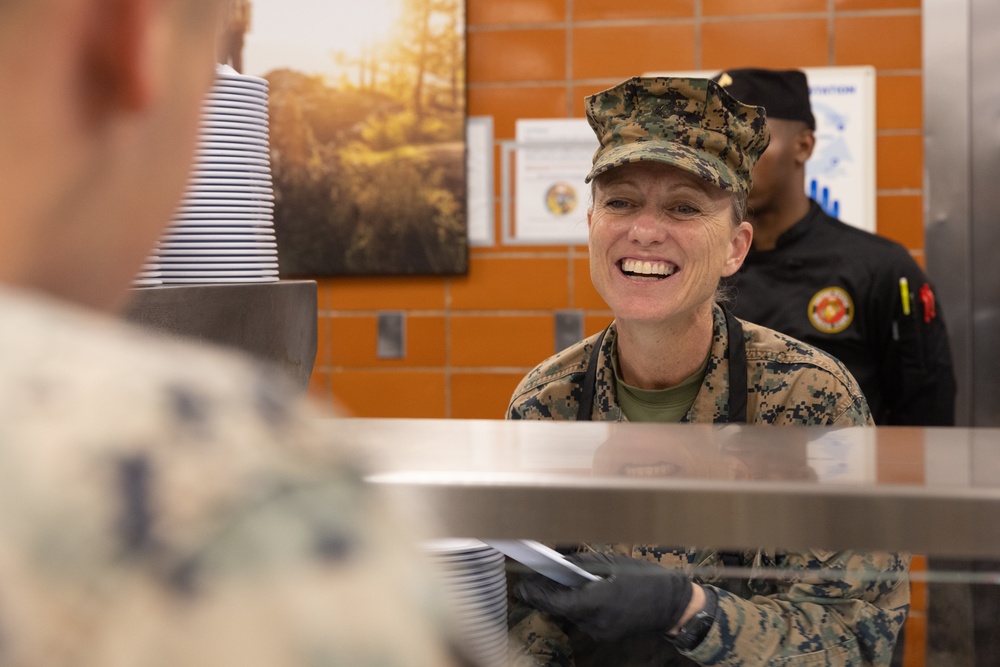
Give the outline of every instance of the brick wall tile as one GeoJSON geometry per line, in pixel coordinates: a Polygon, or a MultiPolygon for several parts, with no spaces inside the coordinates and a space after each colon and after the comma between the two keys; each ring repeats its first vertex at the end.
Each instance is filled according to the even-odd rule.
{"type": "Polygon", "coordinates": [[[361,371],[350,370],[331,372],[331,382],[333,397],[350,416],[370,418],[442,418],[446,417],[445,394],[445,372],[361,371]]]}
{"type": "Polygon", "coordinates": [[[705,16],[757,15],[779,13],[820,12],[827,10],[827,0],[755,0],[751,3],[744,0],[703,0],[702,11],[705,16]]]}
{"type": "Polygon", "coordinates": [[[834,25],[834,64],[839,66],[870,65],[880,69],[919,69],[922,63],[921,16],[853,16],[836,18],[834,25]]]}
{"type": "Polygon", "coordinates": [[[442,309],[444,305],[444,290],[446,279],[442,277],[429,277],[407,276],[405,277],[355,277],[338,279],[330,282],[327,290],[328,308],[332,310],[362,310],[411,309],[442,309]]]}
{"type": "Polygon", "coordinates": [[[451,365],[457,367],[524,367],[531,368],[554,353],[554,316],[548,314],[533,316],[474,316],[454,315],[451,320],[451,365]]]}
{"type": "Polygon", "coordinates": [[[911,251],[924,249],[923,207],[923,198],[919,195],[879,195],[877,199],[877,225],[879,234],[896,241],[911,251]]]}
{"type": "Polygon", "coordinates": [[[541,23],[563,21],[566,15],[566,0],[507,0],[500,2],[493,0],[466,0],[467,23],[470,27],[484,25],[530,23],[541,23]]]}
{"type": "Polygon", "coordinates": [[[471,268],[468,276],[453,279],[451,290],[452,307],[457,310],[483,309],[498,310],[548,310],[568,307],[568,263],[566,258],[483,258],[471,268]]]}
{"type": "Polygon", "coordinates": [[[706,23],[702,29],[702,67],[711,70],[741,67],[791,68],[828,65],[828,21],[824,19],[790,19],[784,20],[742,21],[706,23]]]}
{"type": "Polygon", "coordinates": [[[458,419],[503,419],[513,392],[522,378],[523,373],[455,373],[451,377],[452,417],[458,419]]]}
{"type": "Polygon", "coordinates": [[[877,137],[877,189],[921,189],[923,177],[923,136],[919,134],[908,135],[885,135],[877,137]]]}
{"type": "Polygon", "coordinates": [[[316,356],[314,362],[314,367],[324,367],[329,365],[330,361],[331,333],[331,325],[330,318],[323,315],[319,315],[317,325],[317,347],[316,356]]]}
{"type": "Polygon", "coordinates": [[[694,0],[634,0],[612,3],[605,0],[574,0],[572,11],[574,21],[617,21],[624,20],[691,17],[694,15],[694,0]]]}
{"type": "MultiPolygon", "coordinates": [[[[565,86],[525,87],[506,86],[502,87],[474,88],[468,92],[469,114],[493,116],[494,136],[496,140],[515,138],[515,123],[518,118],[558,118],[565,117],[567,105],[565,86]]],[[[499,168],[496,173],[499,182],[499,168]]]]}
{"type": "Polygon", "coordinates": [[[503,82],[544,81],[564,79],[566,72],[566,31],[551,29],[533,30],[504,30],[469,33],[467,42],[468,64],[468,79],[478,83],[503,82]]]}
{"type": "Polygon", "coordinates": [[[923,127],[923,102],[922,79],[921,75],[878,75],[877,79],[876,102],[876,129],[919,129],[923,127]]]}
{"type": "Polygon", "coordinates": [[[695,36],[693,24],[664,24],[644,26],[579,28],[573,31],[573,56],[572,69],[574,78],[610,78],[622,80],[650,71],[691,69],[695,66],[694,53],[695,36]]]}
{"type": "Polygon", "coordinates": [[[840,11],[856,11],[878,9],[921,9],[921,0],[835,0],[835,10],[840,11]]]}

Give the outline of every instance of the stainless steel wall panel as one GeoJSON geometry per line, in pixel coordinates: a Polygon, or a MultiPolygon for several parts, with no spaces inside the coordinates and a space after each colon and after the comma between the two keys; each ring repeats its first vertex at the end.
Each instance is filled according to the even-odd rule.
{"type": "Polygon", "coordinates": [[[928,271],[935,281],[951,336],[959,390],[957,414],[959,425],[1000,426],[1000,269],[995,258],[1000,242],[1000,90],[997,68],[1000,63],[1000,4],[995,0],[924,0],[922,8],[923,28],[925,155],[925,245],[928,271]]]}
{"type": "Polygon", "coordinates": [[[922,12],[924,81],[923,85],[925,164],[924,189],[925,223],[925,253],[928,272],[935,283],[949,331],[958,385],[956,417],[960,425],[972,424],[973,396],[973,335],[971,320],[973,309],[971,248],[972,240],[971,177],[971,121],[969,109],[972,84],[969,46],[971,38],[971,0],[924,0],[922,12]]]}
{"type": "Polygon", "coordinates": [[[973,318],[973,424],[987,426],[1000,425],[1000,263],[997,259],[1000,248],[1000,122],[1000,44],[996,37],[1000,32],[1000,3],[995,0],[972,0],[970,48],[972,81],[971,98],[972,167],[971,174],[972,237],[971,254],[973,318]]]}

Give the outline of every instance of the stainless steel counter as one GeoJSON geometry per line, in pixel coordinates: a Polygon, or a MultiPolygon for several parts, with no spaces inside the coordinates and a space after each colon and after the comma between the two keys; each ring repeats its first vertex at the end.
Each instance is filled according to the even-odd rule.
{"type": "Polygon", "coordinates": [[[337,433],[362,447],[373,470],[370,481],[382,485],[405,505],[427,506],[437,522],[435,535],[444,537],[529,538],[552,542],[614,541],[730,547],[756,547],[907,550],[922,554],[1000,557],[1000,429],[855,428],[851,429],[602,423],[347,419],[336,422],[337,433]]]}

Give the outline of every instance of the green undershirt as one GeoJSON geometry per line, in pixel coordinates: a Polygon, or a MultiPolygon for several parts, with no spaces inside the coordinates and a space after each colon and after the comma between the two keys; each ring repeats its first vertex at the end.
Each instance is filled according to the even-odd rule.
{"type": "Polygon", "coordinates": [[[612,360],[616,381],[618,402],[627,420],[635,422],[654,422],[677,423],[687,414],[694,402],[706,375],[708,360],[706,355],[699,369],[676,386],[657,390],[648,390],[631,386],[622,381],[617,355],[616,347],[612,352],[612,360]]]}

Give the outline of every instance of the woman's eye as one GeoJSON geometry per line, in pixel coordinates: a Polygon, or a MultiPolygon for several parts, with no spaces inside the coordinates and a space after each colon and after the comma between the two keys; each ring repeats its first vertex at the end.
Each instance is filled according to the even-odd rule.
{"type": "Polygon", "coordinates": [[[695,215],[701,212],[699,209],[693,206],[686,204],[679,204],[674,207],[674,210],[683,215],[695,215]]]}
{"type": "Polygon", "coordinates": [[[612,209],[619,209],[624,208],[628,206],[628,202],[622,199],[610,199],[605,202],[605,207],[612,209]]]}

